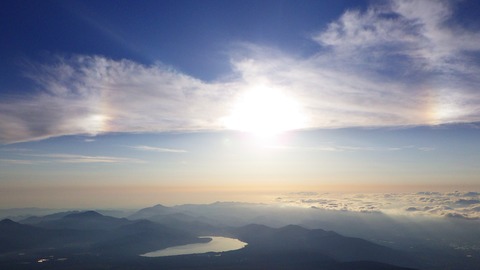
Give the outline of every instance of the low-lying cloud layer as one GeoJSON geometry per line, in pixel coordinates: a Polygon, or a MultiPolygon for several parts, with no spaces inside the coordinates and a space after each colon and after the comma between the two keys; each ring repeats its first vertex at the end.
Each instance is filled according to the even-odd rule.
{"type": "MultiPolygon", "coordinates": [[[[312,34],[312,39],[318,43],[318,52],[302,59],[273,49],[244,44],[242,52],[232,52],[232,66],[235,73],[223,80],[205,82],[162,65],[147,66],[127,60],[113,60],[100,56],[83,56],[57,57],[53,64],[38,64],[26,73],[39,87],[28,96],[2,97],[0,104],[0,142],[7,143],[33,140],[71,134],[97,134],[109,132],[149,132],[207,130],[220,130],[226,128],[224,120],[229,117],[236,102],[242,94],[262,85],[296,101],[305,117],[304,128],[364,126],[426,125],[459,122],[480,122],[479,64],[480,32],[467,29],[456,23],[453,4],[445,1],[390,1],[373,5],[364,12],[349,10],[322,31],[312,34]]],[[[265,111],[270,106],[266,102],[265,111]]]]}
{"type": "Polygon", "coordinates": [[[429,192],[407,193],[381,193],[371,194],[367,193],[357,194],[343,194],[310,192],[290,193],[277,198],[277,202],[293,205],[318,208],[318,209],[372,213],[382,213],[398,215],[421,215],[469,219],[480,219],[480,192],[456,192],[429,192]]]}

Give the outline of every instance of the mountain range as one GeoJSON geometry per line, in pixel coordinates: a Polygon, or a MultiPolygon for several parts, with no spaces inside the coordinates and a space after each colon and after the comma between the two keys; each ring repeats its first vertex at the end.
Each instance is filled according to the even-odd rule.
{"type": "MultiPolygon", "coordinates": [[[[292,225],[276,228],[255,224],[239,226],[219,226],[217,221],[204,216],[177,212],[171,208],[159,205],[142,209],[127,218],[119,218],[106,216],[94,211],[70,211],[35,217],[29,217],[18,222],[7,219],[0,221],[0,269],[46,269],[102,269],[109,267],[122,269],[279,269],[407,269],[392,265],[415,266],[414,260],[402,252],[357,238],[346,237],[334,232],[318,229],[312,230],[296,225],[292,225]],[[249,244],[243,249],[215,254],[210,253],[167,257],[147,258],[138,256],[144,253],[169,247],[193,243],[205,242],[210,240],[198,237],[203,233],[233,237],[249,244]]],[[[215,205],[213,209],[226,206],[215,205]]]]}

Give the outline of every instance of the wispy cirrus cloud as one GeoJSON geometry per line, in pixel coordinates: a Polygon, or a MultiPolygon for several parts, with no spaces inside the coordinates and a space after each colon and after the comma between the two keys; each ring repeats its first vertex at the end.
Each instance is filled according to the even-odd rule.
{"type": "Polygon", "coordinates": [[[4,143],[34,140],[70,134],[98,134],[110,132],[152,132],[206,130],[221,130],[227,128],[224,122],[240,95],[260,84],[280,92],[290,99],[296,100],[307,120],[304,124],[304,128],[321,128],[363,126],[426,125],[459,122],[480,122],[480,95],[478,91],[480,67],[480,31],[467,29],[456,23],[453,2],[439,1],[388,1],[371,5],[366,11],[349,10],[322,31],[312,34],[312,39],[318,43],[318,53],[302,58],[269,48],[244,44],[241,50],[233,52],[231,63],[235,72],[222,80],[205,82],[160,64],[147,66],[127,60],[114,60],[99,56],[57,57],[55,64],[36,64],[27,74],[38,86],[34,94],[27,96],[5,97],[0,103],[0,141],[4,143]]]}
{"type": "Polygon", "coordinates": [[[34,162],[30,160],[14,159],[0,159],[0,165],[30,165],[34,163],[34,162]]]}
{"type": "Polygon", "coordinates": [[[25,148],[13,148],[8,146],[0,148],[0,155],[6,158],[0,158],[0,165],[31,165],[38,164],[61,163],[106,163],[144,163],[144,161],[139,159],[133,158],[104,155],[88,155],[65,153],[47,153],[25,148]]]}
{"type": "Polygon", "coordinates": [[[220,84],[212,85],[162,66],[145,66],[128,60],[116,61],[97,56],[76,56],[69,58],[58,58],[55,65],[36,65],[34,71],[27,75],[39,85],[40,91],[35,95],[10,98],[0,104],[0,141],[7,142],[42,139],[48,137],[75,134],[88,134],[93,135],[109,132],[150,132],[172,130],[188,130],[217,129],[221,127],[218,116],[223,114],[223,109],[229,97],[229,88],[220,84]],[[221,90],[222,95],[216,94],[221,90]]]}
{"type": "Polygon", "coordinates": [[[433,147],[419,147],[411,145],[405,146],[380,147],[356,146],[338,145],[331,143],[323,145],[310,147],[285,146],[281,145],[280,146],[274,145],[269,145],[265,147],[278,150],[293,151],[313,151],[336,152],[355,152],[359,151],[376,152],[394,151],[411,150],[422,151],[426,152],[427,151],[433,151],[436,149],[433,147]]]}
{"type": "Polygon", "coordinates": [[[37,164],[60,163],[70,163],[74,164],[91,163],[105,163],[103,164],[112,163],[143,163],[144,161],[138,159],[121,157],[111,156],[97,156],[83,155],[73,154],[51,153],[35,153],[18,153],[23,158],[7,159],[0,159],[0,164],[13,165],[30,165],[37,164]]]}
{"type": "Polygon", "coordinates": [[[383,64],[396,64],[389,68],[414,75],[409,65],[413,65],[417,70],[447,72],[456,71],[473,75],[478,70],[478,66],[474,69],[466,62],[468,58],[467,54],[479,50],[480,33],[464,28],[453,20],[454,14],[454,1],[411,1],[395,0],[373,5],[364,12],[350,10],[344,13],[339,20],[330,23],[326,31],[321,32],[314,36],[315,40],[335,51],[339,57],[355,57],[350,60],[353,64],[360,64],[368,59],[377,64],[369,67],[374,68],[384,68],[389,66],[383,64]]]}
{"type": "Polygon", "coordinates": [[[188,151],[181,149],[165,148],[148,146],[144,145],[139,145],[135,146],[130,146],[130,148],[131,148],[142,151],[158,152],[163,153],[184,153],[188,152],[188,151]]]}
{"type": "Polygon", "coordinates": [[[41,157],[43,161],[49,162],[72,163],[142,163],[142,161],[137,159],[109,156],[90,156],[86,155],[66,154],[41,154],[33,155],[33,154],[29,156],[41,157]]]}
{"type": "Polygon", "coordinates": [[[36,155],[43,158],[49,159],[54,162],[69,163],[142,163],[142,161],[137,159],[120,157],[104,156],[89,156],[83,155],[61,154],[45,154],[41,155],[36,155]]]}

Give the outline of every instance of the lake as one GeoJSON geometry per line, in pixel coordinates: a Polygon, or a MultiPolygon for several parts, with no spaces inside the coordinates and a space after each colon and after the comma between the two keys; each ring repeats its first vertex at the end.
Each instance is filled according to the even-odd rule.
{"type": "Polygon", "coordinates": [[[199,238],[211,238],[212,240],[206,243],[199,243],[184,245],[170,247],[168,248],[150,252],[141,255],[139,256],[152,257],[159,257],[181,255],[194,254],[198,254],[210,252],[222,252],[236,250],[243,248],[248,244],[246,243],[234,238],[221,237],[217,236],[203,236],[199,238]]]}

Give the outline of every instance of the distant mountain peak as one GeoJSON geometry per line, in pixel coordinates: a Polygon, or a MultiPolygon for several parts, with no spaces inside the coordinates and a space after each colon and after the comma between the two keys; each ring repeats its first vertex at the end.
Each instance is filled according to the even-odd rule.
{"type": "Polygon", "coordinates": [[[272,229],[272,228],[262,224],[250,224],[246,225],[240,228],[258,229],[272,229]]]}
{"type": "Polygon", "coordinates": [[[20,224],[16,222],[13,221],[13,220],[6,218],[8,219],[4,219],[0,221],[0,224],[3,225],[7,225],[20,224]]]}
{"type": "Polygon", "coordinates": [[[157,204],[153,206],[150,208],[159,209],[165,209],[170,208],[161,204],[157,204]]]}
{"type": "Polygon", "coordinates": [[[65,216],[64,218],[95,218],[102,217],[104,216],[95,211],[85,211],[83,212],[77,213],[73,213],[65,216]]]}
{"type": "Polygon", "coordinates": [[[169,207],[165,206],[161,204],[156,205],[138,210],[137,212],[129,216],[130,219],[142,219],[149,218],[156,215],[169,213],[173,210],[169,207]]]}
{"type": "Polygon", "coordinates": [[[301,226],[297,225],[290,224],[290,225],[285,226],[278,229],[280,231],[302,231],[304,232],[309,231],[309,230],[301,226]]]}
{"type": "Polygon", "coordinates": [[[244,226],[243,226],[236,229],[236,231],[242,234],[246,234],[245,233],[248,235],[253,234],[272,232],[274,229],[265,225],[259,224],[249,224],[244,226]]]}

